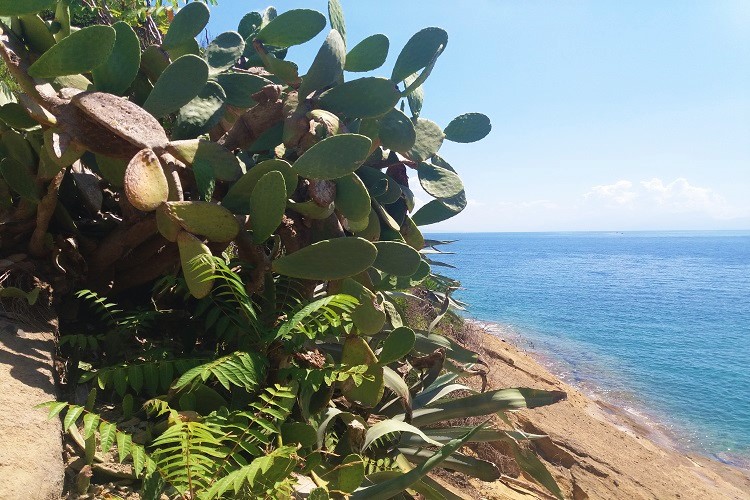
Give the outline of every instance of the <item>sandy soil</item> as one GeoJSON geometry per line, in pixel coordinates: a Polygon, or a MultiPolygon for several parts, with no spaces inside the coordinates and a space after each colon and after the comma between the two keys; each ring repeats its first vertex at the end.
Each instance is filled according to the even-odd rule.
{"type": "Polygon", "coordinates": [[[62,459],[61,421],[56,418],[48,421],[46,411],[34,408],[35,405],[55,399],[55,390],[52,375],[52,354],[54,347],[53,335],[48,332],[28,332],[21,329],[15,324],[0,317],[0,500],[50,500],[59,498],[62,492],[64,471],[62,459]]]}
{"type": "MultiPolygon", "coordinates": [[[[550,436],[534,443],[537,451],[553,474],[567,498],[581,499],[750,499],[750,471],[731,467],[701,456],[685,454],[670,446],[667,439],[617,407],[593,400],[555,377],[531,357],[508,342],[475,326],[469,326],[473,331],[466,337],[470,347],[481,352],[491,368],[487,379],[491,388],[522,386],[535,388],[565,390],[569,396],[567,400],[548,407],[520,411],[511,416],[517,426],[525,431],[550,436]]],[[[455,486],[459,486],[473,498],[547,498],[543,491],[530,485],[521,476],[491,483],[451,481],[455,486]]],[[[490,445],[475,450],[478,455],[493,458],[490,445]]],[[[508,476],[513,476],[513,467],[506,467],[508,476]]]]}

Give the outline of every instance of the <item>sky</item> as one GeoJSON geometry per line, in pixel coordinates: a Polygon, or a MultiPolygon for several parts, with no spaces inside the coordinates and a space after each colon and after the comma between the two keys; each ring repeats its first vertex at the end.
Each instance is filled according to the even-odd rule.
{"type": "MultiPolygon", "coordinates": [[[[375,74],[388,77],[400,50],[412,35],[424,27],[440,26],[449,33],[449,43],[424,87],[426,99],[422,115],[445,127],[453,117],[470,111],[489,115],[494,129],[486,139],[472,144],[445,143],[440,152],[460,173],[470,203],[462,213],[448,221],[425,227],[430,232],[496,231],[667,230],[750,229],[750,0],[573,1],[523,0],[411,0],[343,0],[349,48],[371,34],[382,33],[390,38],[389,58],[375,74]]],[[[262,10],[267,5],[243,0],[219,0],[209,25],[210,35],[237,29],[237,23],[248,10],[262,10]]],[[[297,62],[303,75],[326,35],[327,29],[312,41],[290,50],[289,59],[297,62]]],[[[326,0],[280,0],[273,4],[279,12],[295,8],[309,8],[327,13],[326,0]]],[[[416,188],[416,196],[424,204],[430,196],[416,188]]],[[[347,73],[347,80],[363,75],[347,73]]]]}

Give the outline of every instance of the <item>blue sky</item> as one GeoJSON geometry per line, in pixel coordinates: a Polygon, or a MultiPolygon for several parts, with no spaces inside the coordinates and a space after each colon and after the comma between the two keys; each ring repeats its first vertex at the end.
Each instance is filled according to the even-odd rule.
{"type": "MultiPolygon", "coordinates": [[[[494,131],[483,141],[469,145],[446,143],[440,153],[461,173],[470,202],[465,212],[447,222],[428,227],[430,231],[643,230],[696,229],[750,229],[750,0],[600,1],[482,0],[444,1],[343,0],[349,46],[374,33],[385,33],[391,41],[390,57],[378,73],[388,77],[396,57],[410,36],[425,26],[439,26],[449,31],[449,43],[425,87],[426,102],[422,115],[444,126],[458,114],[477,110],[490,116],[494,131]]],[[[244,0],[219,0],[209,27],[212,36],[234,29],[244,13],[267,6],[244,0]]],[[[289,58],[306,70],[326,33],[290,52],[289,58]]],[[[326,13],[326,0],[280,1],[273,4],[280,12],[294,8],[311,8],[326,13]]],[[[417,189],[420,200],[430,199],[417,189]]]]}

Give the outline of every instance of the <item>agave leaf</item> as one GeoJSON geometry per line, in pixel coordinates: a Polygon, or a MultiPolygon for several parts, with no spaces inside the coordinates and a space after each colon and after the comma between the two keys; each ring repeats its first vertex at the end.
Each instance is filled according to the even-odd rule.
{"type": "Polygon", "coordinates": [[[391,419],[385,419],[371,426],[366,433],[364,442],[362,446],[362,451],[366,450],[374,443],[381,438],[387,435],[397,433],[406,433],[418,436],[425,443],[435,446],[441,446],[443,444],[431,438],[418,428],[405,422],[391,419]]]}
{"type": "Polygon", "coordinates": [[[263,26],[255,38],[267,45],[283,48],[304,43],[312,39],[323,30],[326,25],[326,20],[324,16],[318,12],[307,9],[295,9],[282,13],[263,26]]]}
{"type": "Polygon", "coordinates": [[[365,72],[375,70],[384,64],[387,58],[389,49],[389,40],[384,34],[376,34],[366,38],[353,47],[346,56],[346,61],[344,69],[351,72],[365,72]]]}
{"type": "Polygon", "coordinates": [[[522,470],[532,477],[540,484],[546,488],[557,498],[562,500],[564,498],[562,493],[554,478],[534,452],[532,450],[522,449],[512,438],[505,441],[510,445],[513,450],[516,462],[522,470]]]}
{"type": "MultiPolygon", "coordinates": [[[[460,453],[454,452],[441,463],[440,467],[461,472],[482,481],[490,482],[499,479],[501,475],[499,470],[495,464],[491,462],[467,456],[460,453]]],[[[432,452],[428,450],[404,447],[400,447],[399,450],[409,461],[415,464],[423,464],[432,457],[432,452]]]]}
{"type": "Polygon", "coordinates": [[[384,385],[403,401],[407,411],[411,411],[412,405],[412,398],[408,387],[400,375],[388,366],[383,366],[384,385]]]}
{"type": "Polygon", "coordinates": [[[47,51],[28,68],[28,75],[37,78],[51,78],[68,75],[75,75],[88,72],[106,62],[110,55],[115,44],[116,32],[112,27],[100,25],[86,27],[73,33],[56,44],[47,51]]]}
{"type": "Polygon", "coordinates": [[[442,348],[446,349],[446,356],[453,360],[465,364],[484,363],[476,352],[470,350],[463,347],[449,338],[433,333],[429,333],[417,329],[415,345],[414,349],[418,352],[425,354],[429,354],[438,348],[442,348]]]}
{"type": "MultiPolygon", "coordinates": [[[[489,428],[484,428],[474,435],[469,442],[492,442],[514,440],[532,440],[544,438],[544,435],[530,434],[518,431],[512,431],[500,430],[489,428]]],[[[462,436],[472,428],[467,427],[441,427],[425,429],[424,433],[433,440],[441,443],[445,443],[462,436]]],[[[418,435],[404,435],[399,443],[403,446],[412,447],[421,447],[426,445],[425,441],[418,435]]]]}

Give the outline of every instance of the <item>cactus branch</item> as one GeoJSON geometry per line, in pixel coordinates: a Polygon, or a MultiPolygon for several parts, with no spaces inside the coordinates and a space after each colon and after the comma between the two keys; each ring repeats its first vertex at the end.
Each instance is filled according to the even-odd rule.
{"type": "Polygon", "coordinates": [[[238,149],[245,149],[251,144],[264,132],[283,119],[283,104],[281,99],[282,87],[278,85],[268,85],[251,96],[258,104],[240,116],[234,125],[218,142],[231,151],[238,149]]]}
{"type": "Polygon", "coordinates": [[[47,192],[38,205],[36,219],[36,225],[30,239],[29,248],[29,252],[36,257],[41,257],[47,254],[48,252],[44,245],[45,237],[51,219],[54,214],[57,205],[59,188],[66,171],[62,169],[52,180],[47,188],[47,192]]]}

